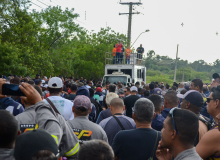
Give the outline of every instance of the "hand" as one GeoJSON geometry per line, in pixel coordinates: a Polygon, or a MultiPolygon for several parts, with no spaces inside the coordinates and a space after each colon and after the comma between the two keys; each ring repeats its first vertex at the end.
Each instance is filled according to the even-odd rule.
{"type": "Polygon", "coordinates": [[[158,159],[159,160],[171,160],[172,158],[172,156],[170,152],[169,153],[169,149],[165,148],[161,148],[161,142],[160,140],[158,147],[156,151],[156,156],[158,159]]]}
{"type": "Polygon", "coordinates": [[[34,105],[38,102],[42,101],[42,99],[40,95],[36,89],[29,84],[27,83],[21,83],[21,85],[19,87],[26,96],[27,97],[21,96],[20,98],[24,100],[26,102],[31,105],[34,105]]]}
{"type": "Polygon", "coordinates": [[[0,98],[5,98],[6,96],[7,95],[2,95],[2,85],[6,83],[6,80],[2,78],[0,78],[0,98]]]}

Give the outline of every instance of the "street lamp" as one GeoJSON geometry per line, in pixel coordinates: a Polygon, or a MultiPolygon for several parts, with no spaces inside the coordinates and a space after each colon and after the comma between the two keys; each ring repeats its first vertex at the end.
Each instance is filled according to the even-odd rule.
{"type": "Polygon", "coordinates": [[[134,42],[131,46],[131,48],[140,36],[142,34],[146,32],[147,32],[151,31],[148,29],[147,30],[141,33],[134,42]]]}

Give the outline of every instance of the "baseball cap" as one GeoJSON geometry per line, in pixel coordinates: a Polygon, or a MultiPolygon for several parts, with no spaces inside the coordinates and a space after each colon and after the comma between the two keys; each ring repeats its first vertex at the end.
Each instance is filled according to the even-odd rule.
{"type": "Polygon", "coordinates": [[[156,94],[161,95],[162,93],[162,89],[158,88],[155,88],[153,94],[156,94]]]}
{"type": "Polygon", "coordinates": [[[199,91],[192,90],[187,91],[184,95],[180,94],[177,94],[177,97],[180,98],[184,99],[188,101],[192,104],[198,107],[203,107],[204,103],[203,97],[202,97],[201,93],[197,92],[199,91]]]}
{"type": "Polygon", "coordinates": [[[137,92],[138,91],[136,86],[132,86],[130,89],[130,91],[135,92],[137,92]]]}
{"type": "Polygon", "coordinates": [[[62,80],[58,77],[53,77],[49,80],[48,85],[48,87],[51,88],[62,88],[63,86],[62,80]]]}
{"type": "Polygon", "coordinates": [[[96,92],[102,92],[102,88],[101,87],[97,87],[96,92]]]}
{"type": "Polygon", "coordinates": [[[74,108],[76,108],[76,109],[80,107],[84,107],[87,111],[88,110],[91,108],[91,103],[90,99],[86,96],[82,95],[80,95],[76,96],[76,98],[74,100],[74,108]]]}
{"type": "Polygon", "coordinates": [[[15,144],[15,148],[12,150],[11,155],[17,160],[29,160],[37,153],[42,150],[48,150],[52,152],[57,157],[59,156],[58,147],[54,138],[45,130],[41,129],[36,129],[38,130],[29,131],[22,134],[17,137],[15,144]]]}

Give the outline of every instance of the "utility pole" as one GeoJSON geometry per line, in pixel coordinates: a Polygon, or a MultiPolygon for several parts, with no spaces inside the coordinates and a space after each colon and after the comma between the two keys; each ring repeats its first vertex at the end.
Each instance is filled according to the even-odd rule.
{"type": "Polygon", "coordinates": [[[185,66],[185,62],[182,63],[184,63],[183,66],[183,71],[182,82],[184,82],[184,72],[185,66]]]}
{"type": "Polygon", "coordinates": [[[176,57],[175,67],[174,78],[174,82],[176,82],[176,74],[177,66],[178,52],[178,48],[179,44],[177,44],[177,48],[176,57]]]}
{"type": "Polygon", "coordinates": [[[132,18],[132,14],[140,14],[140,12],[132,12],[132,9],[133,5],[142,5],[142,3],[140,2],[120,2],[120,4],[125,5],[129,5],[129,13],[119,13],[119,15],[129,14],[128,23],[128,32],[127,37],[129,42],[128,43],[129,46],[131,42],[131,28],[132,18]]]}

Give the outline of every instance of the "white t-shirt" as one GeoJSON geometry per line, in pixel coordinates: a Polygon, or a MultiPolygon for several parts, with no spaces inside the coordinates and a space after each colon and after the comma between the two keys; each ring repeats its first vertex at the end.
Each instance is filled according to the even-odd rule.
{"type": "MultiPolygon", "coordinates": [[[[62,116],[63,116],[66,121],[69,120],[70,120],[74,119],[74,115],[72,111],[73,104],[74,103],[69,100],[59,96],[51,96],[49,97],[48,97],[57,109],[62,116]]],[[[46,99],[43,100],[47,103],[49,103],[46,100],[46,99]]]]}

